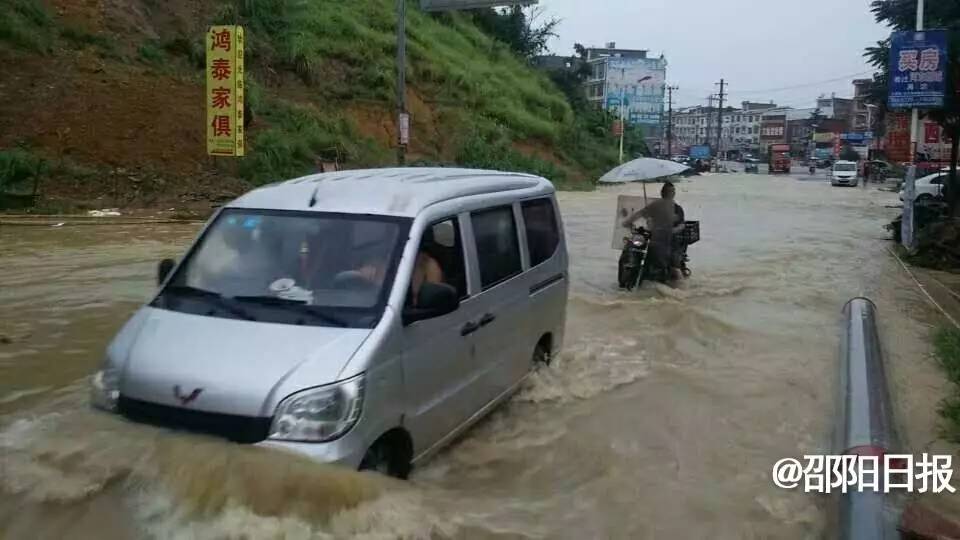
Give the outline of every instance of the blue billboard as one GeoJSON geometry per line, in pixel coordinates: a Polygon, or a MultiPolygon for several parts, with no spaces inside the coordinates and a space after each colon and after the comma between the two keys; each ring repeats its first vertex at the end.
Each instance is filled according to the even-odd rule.
{"type": "Polygon", "coordinates": [[[696,159],[705,159],[711,157],[711,147],[707,145],[697,145],[689,147],[689,157],[696,159]]]}
{"type": "Polygon", "coordinates": [[[828,159],[833,157],[833,148],[816,148],[813,153],[813,157],[816,159],[828,159]]]}
{"type": "Polygon", "coordinates": [[[890,75],[889,88],[889,108],[922,108],[926,109],[943,107],[946,82],[947,50],[947,33],[942,29],[916,32],[894,32],[891,37],[890,75]]]}
{"type": "Polygon", "coordinates": [[[841,141],[846,141],[852,143],[858,143],[860,144],[868,142],[873,139],[873,132],[864,132],[862,133],[843,133],[839,136],[841,141]]]}

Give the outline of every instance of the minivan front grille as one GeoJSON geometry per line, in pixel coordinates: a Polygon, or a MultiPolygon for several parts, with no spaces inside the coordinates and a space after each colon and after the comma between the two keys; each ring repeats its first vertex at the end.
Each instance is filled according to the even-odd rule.
{"type": "Polygon", "coordinates": [[[265,440],[268,436],[272,418],[252,417],[198,411],[152,403],[134,399],[121,395],[118,402],[119,412],[131,420],[161,427],[207,434],[221,437],[235,442],[251,444],[265,440]]]}

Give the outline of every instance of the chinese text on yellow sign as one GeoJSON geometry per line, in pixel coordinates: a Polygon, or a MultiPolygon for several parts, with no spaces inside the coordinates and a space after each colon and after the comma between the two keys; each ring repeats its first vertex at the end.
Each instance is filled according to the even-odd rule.
{"type": "Polygon", "coordinates": [[[244,38],[242,26],[215,26],[210,28],[206,41],[207,72],[206,77],[206,133],[208,154],[220,156],[244,156],[244,38]]]}

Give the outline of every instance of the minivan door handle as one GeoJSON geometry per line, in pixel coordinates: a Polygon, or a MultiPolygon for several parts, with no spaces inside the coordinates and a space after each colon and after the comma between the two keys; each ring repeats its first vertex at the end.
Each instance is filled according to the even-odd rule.
{"type": "Polygon", "coordinates": [[[466,336],[475,332],[480,329],[480,324],[473,322],[466,322],[461,328],[460,332],[461,336],[466,336]]]}
{"type": "Polygon", "coordinates": [[[480,319],[479,324],[480,327],[483,327],[491,323],[496,319],[495,315],[491,314],[492,313],[487,313],[480,319]]]}

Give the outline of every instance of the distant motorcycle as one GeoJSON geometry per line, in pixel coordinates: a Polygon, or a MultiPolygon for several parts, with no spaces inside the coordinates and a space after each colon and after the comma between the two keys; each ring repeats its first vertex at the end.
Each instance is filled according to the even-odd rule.
{"type": "Polygon", "coordinates": [[[678,267],[658,267],[648,257],[652,235],[650,231],[641,226],[632,228],[630,236],[624,237],[624,244],[618,263],[618,283],[620,288],[630,291],[640,286],[645,278],[667,284],[674,281],[674,269],[679,270],[683,278],[688,278],[692,273],[688,266],[689,258],[687,252],[688,246],[699,241],[699,221],[686,221],[683,232],[674,235],[672,249],[679,255],[676,259],[678,267]]]}

